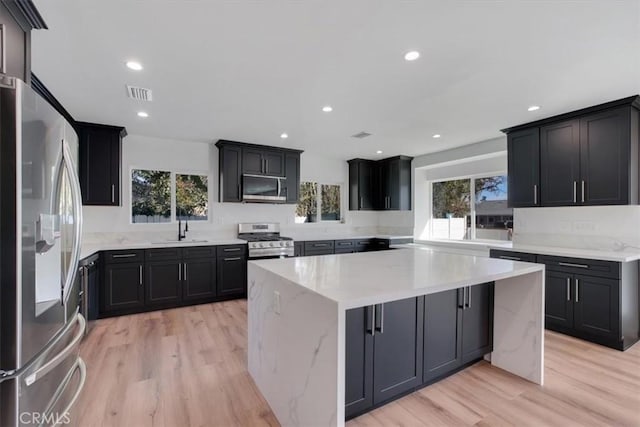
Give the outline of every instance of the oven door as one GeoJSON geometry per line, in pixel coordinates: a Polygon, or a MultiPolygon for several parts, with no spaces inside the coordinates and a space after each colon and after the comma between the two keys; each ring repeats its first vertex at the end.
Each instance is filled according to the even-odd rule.
{"type": "Polygon", "coordinates": [[[282,180],[285,178],[278,177],[243,174],[243,201],[247,201],[281,203],[286,202],[286,198],[283,194],[282,180]]]}

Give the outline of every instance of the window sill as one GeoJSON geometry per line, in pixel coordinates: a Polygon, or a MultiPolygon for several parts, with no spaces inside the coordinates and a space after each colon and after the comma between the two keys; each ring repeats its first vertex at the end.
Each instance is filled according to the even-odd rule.
{"type": "Polygon", "coordinates": [[[455,240],[433,239],[428,240],[414,240],[415,243],[434,246],[439,246],[457,248],[474,250],[487,250],[498,247],[508,248],[512,248],[512,241],[492,240],[455,240]]]}

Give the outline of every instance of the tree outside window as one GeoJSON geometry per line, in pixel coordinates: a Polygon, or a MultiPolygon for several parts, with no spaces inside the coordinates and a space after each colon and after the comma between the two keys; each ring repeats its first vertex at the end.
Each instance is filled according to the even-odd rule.
{"type": "Polygon", "coordinates": [[[513,227],[513,210],[507,206],[507,176],[492,176],[487,177],[463,179],[437,182],[432,183],[432,237],[438,239],[451,239],[458,240],[475,239],[510,240],[513,227]],[[472,197],[471,187],[474,191],[472,197]]]}
{"type": "Polygon", "coordinates": [[[316,182],[301,182],[299,201],[296,206],[296,223],[308,223],[322,221],[339,221],[341,218],[341,206],[340,185],[330,184],[319,184],[316,182]],[[318,219],[318,212],[322,213],[318,219]],[[320,186],[320,191],[317,190],[320,186]]]}

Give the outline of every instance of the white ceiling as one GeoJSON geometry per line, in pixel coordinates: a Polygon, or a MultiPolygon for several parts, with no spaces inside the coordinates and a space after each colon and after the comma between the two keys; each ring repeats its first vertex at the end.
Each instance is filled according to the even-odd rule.
{"type": "Polygon", "coordinates": [[[501,136],[499,129],[544,117],[640,93],[640,1],[431,1],[309,0],[303,1],[35,0],[50,29],[33,33],[33,70],[77,120],[126,126],[129,133],[193,141],[225,139],[306,149],[345,159],[358,156],[376,158],[399,154],[418,155],[501,136]],[[126,98],[125,83],[152,88],[154,101],[144,105],[126,98]],[[137,59],[146,67],[140,72],[129,71],[123,64],[130,59],[137,59]],[[416,62],[405,62],[403,54],[414,49],[422,54],[416,62]],[[349,136],[364,130],[374,135],[360,141],[349,136]],[[137,118],[136,111],[148,110],[150,118],[137,118]],[[333,113],[322,113],[321,108],[328,104],[334,107],[333,113]],[[540,111],[527,112],[528,105],[541,105],[540,111]],[[282,132],[290,134],[287,140],[279,139],[282,132]],[[430,137],[437,132],[443,136],[437,140],[430,137]]]}

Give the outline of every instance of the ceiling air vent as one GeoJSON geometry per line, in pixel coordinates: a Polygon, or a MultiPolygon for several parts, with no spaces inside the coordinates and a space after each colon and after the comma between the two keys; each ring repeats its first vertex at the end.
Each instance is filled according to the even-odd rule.
{"type": "Polygon", "coordinates": [[[152,93],[151,89],[127,85],[127,89],[128,97],[136,100],[145,101],[152,101],[152,93]]]}
{"type": "Polygon", "coordinates": [[[362,139],[370,136],[373,135],[367,132],[363,131],[353,135],[351,136],[355,138],[362,139]]]}

